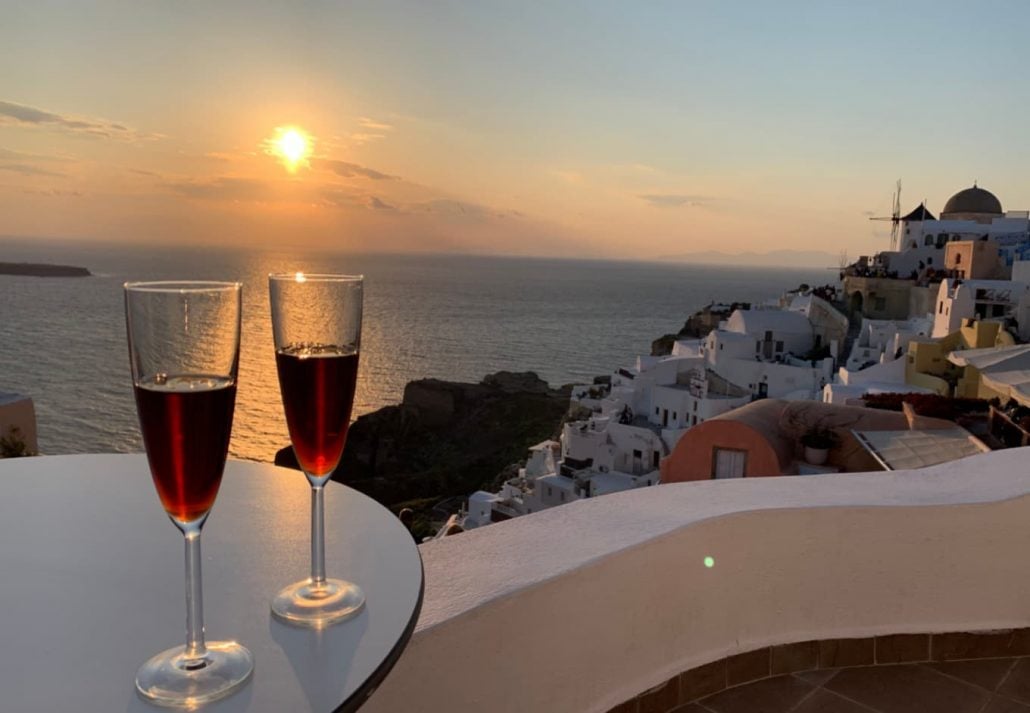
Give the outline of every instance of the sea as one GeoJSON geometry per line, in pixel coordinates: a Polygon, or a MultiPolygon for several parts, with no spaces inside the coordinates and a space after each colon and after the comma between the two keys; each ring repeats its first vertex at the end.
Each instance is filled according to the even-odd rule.
{"type": "Polygon", "coordinates": [[[272,272],[335,272],[366,275],[360,371],[355,404],[355,417],[401,401],[406,382],[423,378],[476,382],[496,370],[533,371],[554,386],[583,382],[633,363],[638,354],[648,354],[653,339],[680,329],[689,315],[710,302],[765,301],[801,284],[825,284],[837,278],[834,270],[430,254],[341,254],[234,247],[179,247],[0,238],[0,261],[60,263],[87,267],[94,275],[87,278],[42,278],[0,275],[0,391],[30,395],[36,407],[40,452],[50,454],[142,451],[127,356],[122,284],[131,280],[200,279],[238,280],[244,283],[240,373],[230,454],[236,458],[268,462],[288,441],[278,389],[269,312],[267,275],[272,272]]]}

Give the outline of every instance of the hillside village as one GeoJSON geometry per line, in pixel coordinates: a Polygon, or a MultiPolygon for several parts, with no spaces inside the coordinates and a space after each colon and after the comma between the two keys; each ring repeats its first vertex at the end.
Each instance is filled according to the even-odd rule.
{"type": "Polygon", "coordinates": [[[904,216],[895,213],[893,249],[859,259],[841,270],[839,285],[802,286],[764,304],[711,304],[690,318],[680,333],[656,340],[653,350],[592,383],[574,386],[559,440],[548,440],[531,447],[527,463],[496,492],[476,491],[440,531],[440,537],[575,501],[629,489],[683,481],[782,475],[822,475],[918,468],[1030,442],[1030,211],[1004,211],[995,195],[975,185],[952,195],[937,218],[923,204],[904,216]]]}

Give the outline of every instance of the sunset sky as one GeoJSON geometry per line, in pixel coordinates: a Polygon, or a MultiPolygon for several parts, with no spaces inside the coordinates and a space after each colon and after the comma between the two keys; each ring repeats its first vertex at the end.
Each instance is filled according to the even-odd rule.
{"type": "Polygon", "coordinates": [[[51,2],[7,3],[0,35],[0,235],[266,245],[297,244],[358,251],[449,251],[645,259],[697,251],[840,250],[856,255],[887,248],[886,226],[867,217],[888,212],[895,178],[904,179],[903,210],[926,198],[932,211],[974,180],[997,194],[1006,209],[1030,209],[1030,84],[1029,5],[1025,2],[502,2],[51,2]],[[296,127],[311,136],[312,155],[291,173],[270,142],[285,127],[296,127]]]}

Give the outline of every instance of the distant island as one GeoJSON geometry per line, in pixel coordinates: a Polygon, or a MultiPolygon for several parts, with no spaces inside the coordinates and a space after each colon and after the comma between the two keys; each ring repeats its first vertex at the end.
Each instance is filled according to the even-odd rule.
{"type": "Polygon", "coordinates": [[[0,275],[10,275],[44,277],[86,277],[91,276],[91,272],[86,268],[76,266],[32,263],[16,263],[0,262],[0,275]]]}
{"type": "Polygon", "coordinates": [[[840,256],[830,252],[811,250],[774,250],[762,253],[754,252],[730,253],[715,251],[703,251],[660,256],[657,260],[669,262],[679,262],[710,265],[745,266],[776,266],[802,268],[838,268],[840,256]]]}

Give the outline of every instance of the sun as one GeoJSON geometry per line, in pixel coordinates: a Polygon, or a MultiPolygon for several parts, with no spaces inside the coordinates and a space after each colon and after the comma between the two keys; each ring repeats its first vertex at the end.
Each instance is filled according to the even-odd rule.
{"type": "Polygon", "coordinates": [[[270,147],[270,152],[280,157],[288,170],[292,172],[296,171],[299,166],[307,164],[307,160],[312,152],[312,140],[303,130],[293,127],[281,127],[276,129],[276,135],[269,141],[270,147]]]}

